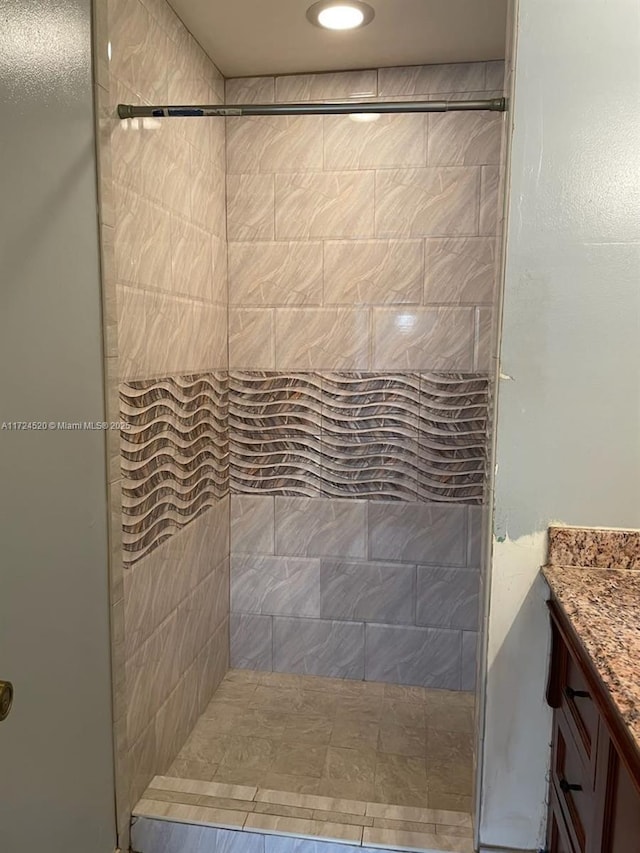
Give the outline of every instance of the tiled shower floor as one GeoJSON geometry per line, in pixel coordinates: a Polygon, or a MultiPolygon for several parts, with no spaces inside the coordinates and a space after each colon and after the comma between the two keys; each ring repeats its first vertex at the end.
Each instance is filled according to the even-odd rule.
{"type": "MultiPolygon", "coordinates": [[[[160,817],[149,804],[181,803],[183,808],[202,806],[245,810],[242,828],[269,832],[262,824],[280,821],[310,825],[321,821],[337,835],[340,824],[351,844],[350,833],[360,832],[360,844],[366,845],[371,833],[410,835],[415,850],[422,846],[416,834],[428,840],[437,834],[442,843],[439,849],[462,851],[470,849],[474,694],[306,676],[233,670],[228,673],[165,777],[153,781],[135,813],[160,817]],[[243,799],[244,806],[231,805],[243,799]]],[[[301,834],[327,836],[326,832],[301,834]]]]}

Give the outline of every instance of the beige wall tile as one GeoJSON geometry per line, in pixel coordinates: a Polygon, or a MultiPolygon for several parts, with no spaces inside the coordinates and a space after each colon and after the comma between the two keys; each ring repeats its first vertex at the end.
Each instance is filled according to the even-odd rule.
{"type": "Polygon", "coordinates": [[[248,77],[246,78],[239,78],[227,79],[225,82],[225,102],[228,104],[241,104],[252,103],[256,104],[265,103],[272,103],[275,98],[275,77],[248,77]]]}
{"type": "Polygon", "coordinates": [[[282,76],[276,78],[276,102],[288,102],[322,100],[327,99],[367,98],[377,95],[377,72],[373,70],[282,76]]]}
{"type": "Polygon", "coordinates": [[[185,294],[205,300],[210,300],[212,292],[212,246],[210,234],[176,216],[171,216],[171,258],[173,289],[175,293],[185,294]]]}
{"type": "Polygon", "coordinates": [[[417,95],[416,94],[428,95],[436,93],[455,93],[485,90],[485,63],[461,63],[455,64],[425,65],[421,66],[382,68],[378,70],[379,96],[417,95]]]}
{"type": "Polygon", "coordinates": [[[227,118],[227,167],[229,174],[244,173],[323,170],[323,118],[311,116],[273,116],[275,117],[227,118]]]}
{"type": "Polygon", "coordinates": [[[117,279],[128,283],[154,287],[164,290],[171,290],[171,240],[170,217],[166,210],[126,187],[117,184],[115,196],[117,200],[114,245],[118,247],[115,255],[117,279]]]}
{"type": "Polygon", "coordinates": [[[311,309],[276,309],[276,369],[328,369],[367,370],[369,359],[369,311],[362,309],[334,308],[311,309]]]}
{"type": "Polygon", "coordinates": [[[229,295],[231,305],[261,305],[322,304],[322,293],[323,247],[321,242],[284,242],[242,243],[229,243],[229,295]]]}
{"type": "Polygon", "coordinates": [[[491,307],[483,308],[479,307],[475,309],[475,330],[474,353],[474,370],[485,372],[489,371],[493,369],[494,346],[494,312],[491,307]]]}
{"type": "Polygon", "coordinates": [[[324,304],[359,304],[420,303],[422,286],[424,246],[421,240],[369,240],[365,241],[325,241],[324,246],[324,304]]]}
{"type": "Polygon", "coordinates": [[[426,164],[426,123],[424,115],[399,114],[395,115],[381,115],[374,121],[358,121],[349,116],[325,116],[324,121],[324,168],[333,170],[422,166],[426,164]]]}
{"type": "Polygon", "coordinates": [[[469,371],[473,369],[474,310],[469,308],[412,308],[402,309],[375,308],[373,312],[373,369],[401,369],[469,371]]]}
{"type": "Polygon", "coordinates": [[[355,172],[336,172],[283,174],[276,175],[276,240],[292,240],[322,238],[359,237],[373,236],[374,172],[369,171],[355,172]]]}
{"type": "Polygon", "coordinates": [[[496,166],[482,166],[480,201],[479,233],[485,235],[492,235],[497,234],[502,214],[500,207],[499,191],[500,179],[500,168],[496,166]]]}
{"type": "Polygon", "coordinates": [[[486,74],[485,87],[488,90],[502,90],[504,85],[505,73],[505,61],[499,60],[485,63],[486,74]]]}
{"type": "Polygon", "coordinates": [[[168,40],[166,35],[139,0],[109,0],[109,27],[112,48],[111,53],[110,74],[124,83],[141,98],[163,103],[168,95],[168,40]]]}
{"type": "Polygon", "coordinates": [[[425,241],[425,280],[424,303],[490,303],[494,300],[496,251],[495,239],[490,237],[472,237],[468,238],[430,238],[425,241]]]}
{"type": "Polygon", "coordinates": [[[376,237],[456,236],[478,234],[478,200],[480,173],[479,168],[445,167],[418,169],[388,170],[376,172],[375,204],[376,237]]]}
{"type": "Polygon", "coordinates": [[[227,175],[227,229],[229,241],[264,240],[274,240],[275,195],[273,175],[227,175]]]}
{"type": "Polygon", "coordinates": [[[234,308],[229,310],[229,368],[261,369],[266,370],[275,368],[275,309],[262,309],[234,308]]]}
{"type": "Polygon", "coordinates": [[[428,154],[427,161],[429,166],[446,165],[473,165],[498,164],[500,160],[501,140],[503,125],[503,114],[497,113],[471,112],[461,113],[434,113],[427,116],[428,126],[428,154]]]}

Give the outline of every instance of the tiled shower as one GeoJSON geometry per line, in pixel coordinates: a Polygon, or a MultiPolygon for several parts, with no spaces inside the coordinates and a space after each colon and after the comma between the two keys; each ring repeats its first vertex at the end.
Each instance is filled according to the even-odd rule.
{"type": "Polygon", "coordinates": [[[110,446],[113,641],[119,814],[123,823],[153,776],[165,774],[230,668],[460,691],[474,691],[481,615],[483,509],[486,491],[500,209],[502,116],[486,113],[388,115],[365,123],[346,116],[114,120],[116,103],[260,103],[340,100],[463,99],[503,95],[502,62],[225,80],[163,0],[111,0],[97,4],[96,37],[111,42],[111,62],[97,67],[106,364],[111,420],[125,421],[120,444],[110,446]]]}

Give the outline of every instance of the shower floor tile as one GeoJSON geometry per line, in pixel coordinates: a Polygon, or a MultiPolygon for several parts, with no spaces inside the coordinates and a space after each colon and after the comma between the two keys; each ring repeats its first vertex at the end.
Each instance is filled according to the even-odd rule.
{"type": "Polygon", "coordinates": [[[470,812],[472,791],[474,694],[309,676],[234,670],[227,674],[175,761],[165,774],[169,777],[255,787],[271,790],[417,808],[470,812]]]}
{"type": "Polygon", "coordinates": [[[193,824],[227,830],[331,841],[370,848],[457,853],[473,853],[471,805],[474,695],[326,678],[241,671],[229,672],[165,776],[155,777],[134,810],[134,817],[193,824]]]}

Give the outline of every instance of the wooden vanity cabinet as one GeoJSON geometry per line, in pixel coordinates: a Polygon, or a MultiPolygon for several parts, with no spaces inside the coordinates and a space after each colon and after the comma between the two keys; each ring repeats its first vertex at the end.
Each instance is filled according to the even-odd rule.
{"type": "Polygon", "coordinates": [[[603,687],[597,672],[582,647],[569,621],[553,599],[548,603],[551,615],[552,655],[546,699],[554,711],[547,842],[549,853],[640,853],[640,753],[628,729],[603,687]]]}

